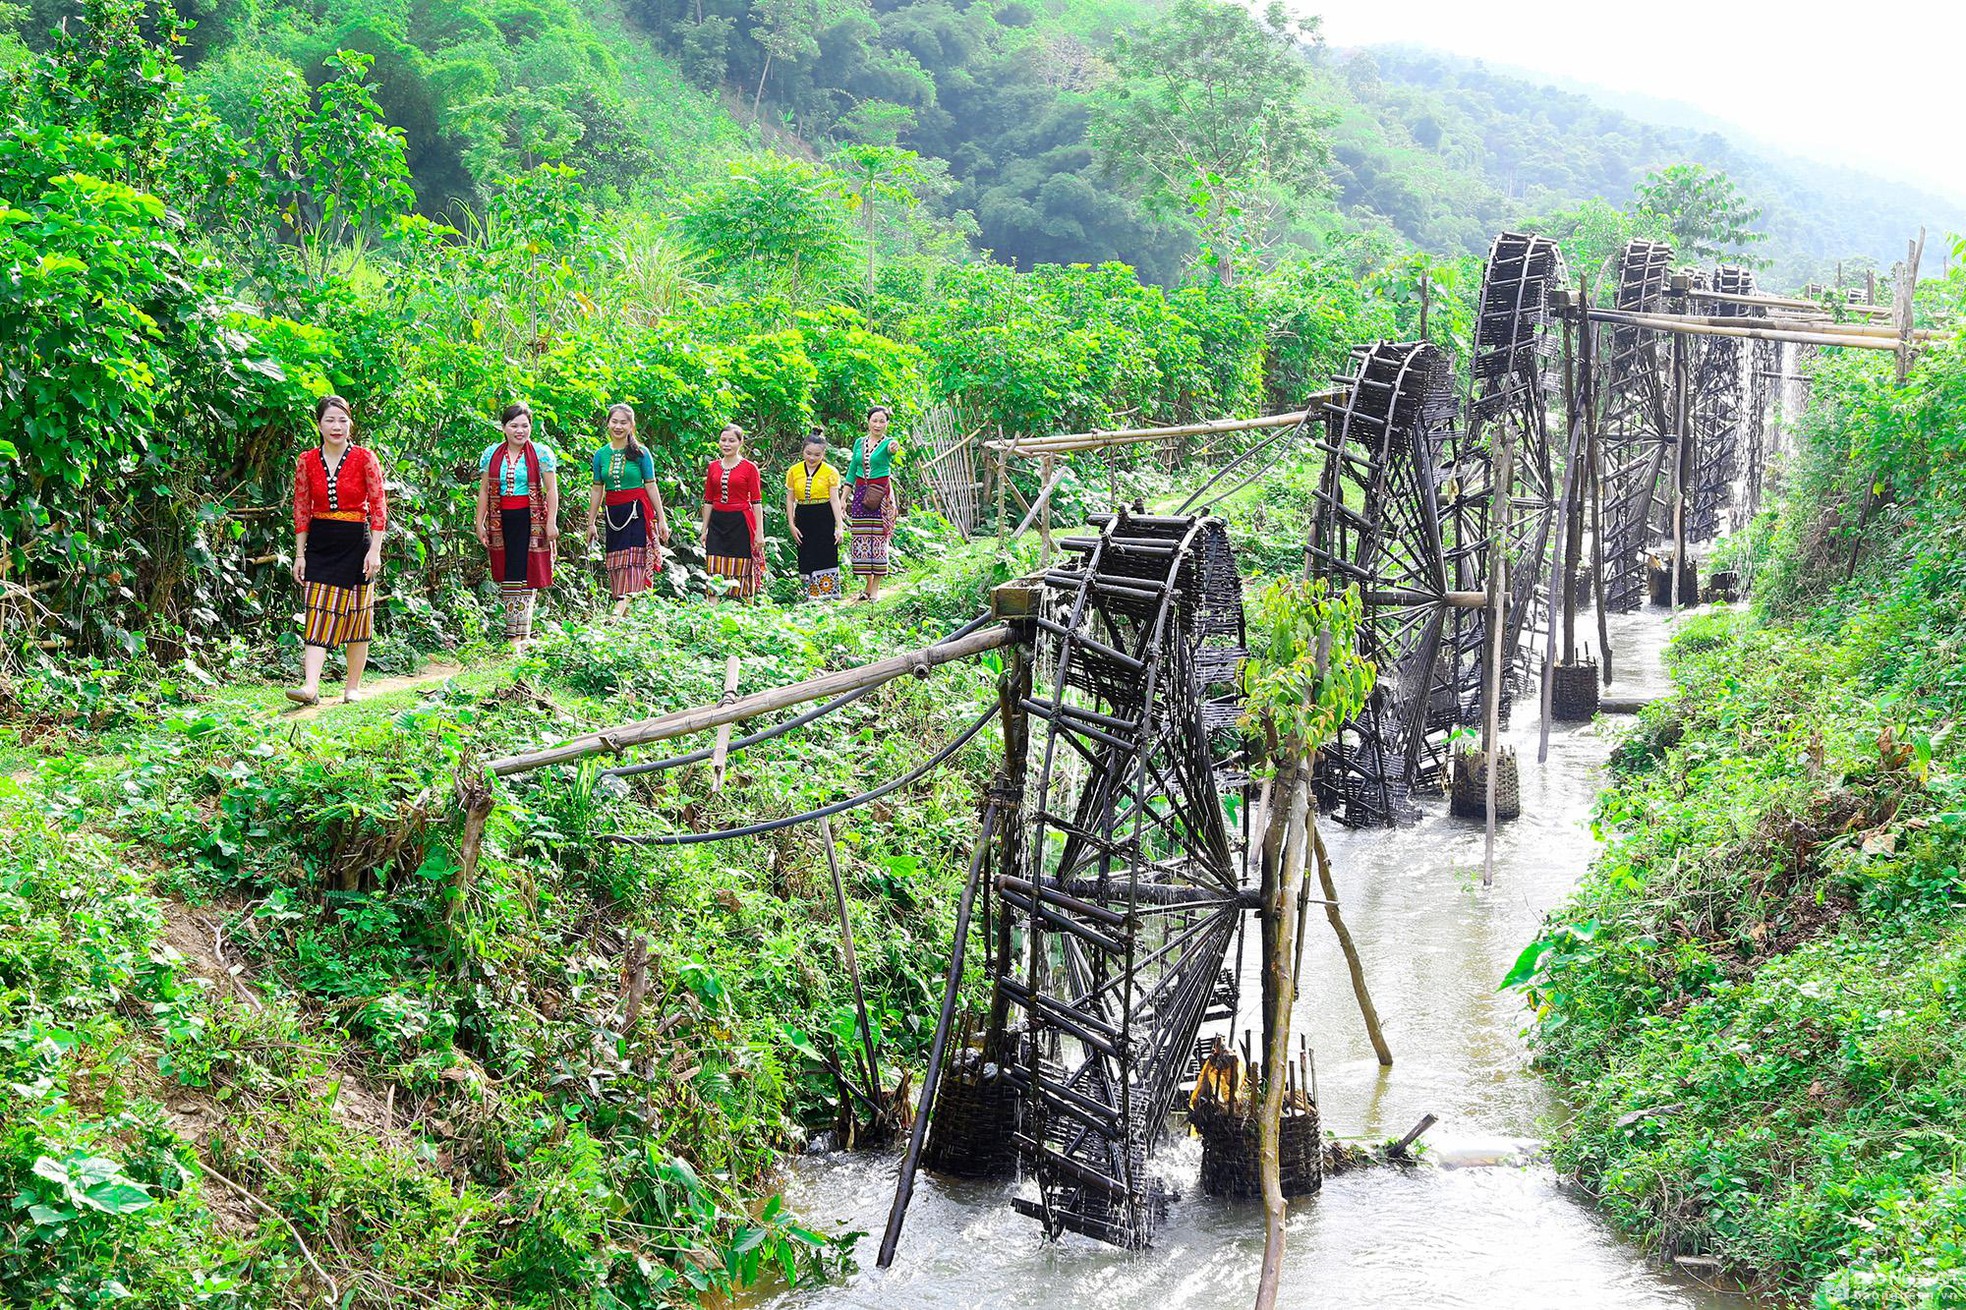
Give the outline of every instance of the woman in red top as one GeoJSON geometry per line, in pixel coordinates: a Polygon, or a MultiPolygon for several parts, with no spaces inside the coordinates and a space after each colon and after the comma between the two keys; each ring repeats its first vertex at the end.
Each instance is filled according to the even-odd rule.
{"type": "Polygon", "coordinates": [[[756,595],[763,585],[765,570],[761,479],[757,467],[742,455],[744,433],[737,424],[726,424],[719,437],[720,457],[708,465],[700,521],[708,571],[715,577],[732,579],[736,585],[723,591],[744,600],[756,595]]]}
{"type": "Polygon", "coordinates": [[[352,443],[352,418],[348,402],[331,394],[316,403],[319,446],[300,455],[294,481],[294,518],[296,537],[293,577],[303,586],[306,620],[302,688],[287,690],[287,698],[305,706],[319,703],[319,681],[329,648],[347,645],[345,701],[357,701],[372,634],[374,579],[378,576],[386,521],[386,498],[379,462],[370,450],[352,443]]]}

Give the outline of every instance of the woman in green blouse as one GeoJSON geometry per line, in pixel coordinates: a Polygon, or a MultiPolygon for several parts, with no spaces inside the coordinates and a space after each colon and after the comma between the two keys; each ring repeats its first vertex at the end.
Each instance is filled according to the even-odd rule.
{"type": "Polygon", "coordinates": [[[607,442],[596,451],[592,461],[592,488],[586,538],[592,543],[605,517],[604,564],[617,618],[625,614],[632,597],[649,588],[663,563],[659,544],[671,540],[663,503],[655,483],[652,455],[636,440],[636,416],[630,405],[619,403],[609,409],[607,442]]]}
{"type": "Polygon", "coordinates": [[[847,525],[851,537],[850,556],[852,573],[867,580],[863,600],[878,600],[880,582],[890,571],[890,546],[898,512],[891,481],[893,459],[899,448],[898,436],[889,429],[890,411],[885,404],[876,404],[868,410],[866,434],[854,442],[849,465],[852,488],[847,511],[847,525]]]}

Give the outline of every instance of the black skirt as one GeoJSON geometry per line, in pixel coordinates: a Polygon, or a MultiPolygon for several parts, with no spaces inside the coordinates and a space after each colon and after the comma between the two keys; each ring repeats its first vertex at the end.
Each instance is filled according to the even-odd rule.
{"type": "Polygon", "coordinates": [[[707,555],[728,557],[748,560],[752,554],[751,530],[748,515],[741,511],[729,511],[712,509],[705,548],[707,555]]]}
{"type": "Polygon", "coordinates": [[[310,521],[304,562],[307,583],[354,589],[364,586],[363,563],[369,544],[368,523],[316,518],[310,521]]]}
{"type": "Polygon", "coordinates": [[[493,580],[500,582],[525,583],[528,577],[527,570],[531,533],[531,507],[501,508],[500,513],[500,527],[504,550],[506,577],[493,580]]]}
{"type": "Polygon", "coordinates": [[[649,528],[644,516],[643,507],[638,501],[622,505],[603,505],[604,526],[604,550],[609,553],[626,550],[644,548],[650,544],[649,528]],[[617,529],[616,524],[624,514],[628,518],[625,524],[617,529]]]}
{"type": "Polygon", "coordinates": [[[797,553],[800,574],[814,574],[838,569],[840,565],[837,542],[835,536],[837,525],[831,501],[796,504],[794,522],[801,535],[797,553]]]}

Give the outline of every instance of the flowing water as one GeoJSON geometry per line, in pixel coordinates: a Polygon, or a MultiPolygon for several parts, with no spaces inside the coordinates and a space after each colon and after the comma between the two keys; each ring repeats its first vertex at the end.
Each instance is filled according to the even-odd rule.
{"type": "MultiPolygon", "coordinates": [[[[1399,1136],[1427,1112],[1440,1117],[1425,1139],[1437,1167],[1367,1169],[1328,1179],[1320,1195],[1291,1203],[1281,1305],[1346,1307],[1691,1308],[1751,1307],[1756,1302],[1703,1288],[1663,1271],[1623,1240],[1534,1157],[1537,1140],[1563,1106],[1529,1066],[1519,996],[1496,992],[1497,983],[1595,854],[1588,818],[1617,726],[1557,725],[1546,764],[1536,765],[1536,707],[1521,705],[1509,737],[1522,764],[1523,817],[1499,829],[1494,886],[1481,888],[1482,825],[1449,819],[1441,800],[1412,828],[1355,832],[1324,824],[1340,895],[1397,1063],[1382,1072],[1363,1031],[1342,956],[1320,912],[1311,912],[1295,1026],[1313,1045],[1324,1128],[1349,1139],[1399,1136]]],[[[1193,1185],[1201,1151],[1194,1139],[1176,1135],[1156,1154],[1157,1170],[1183,1193],[1149,1251],[1129,1254],[1071,1234],[1052,1244],[1006,1205],[1007,1185],[960,1183],[921,1173],[894,1268],[877,1272],[871,1262],[892,1196],[899,1155],[809,1155],[793,1167],[786,1199],[805,1222],[832,1230],[866,1230],[859,1256],[867,1268],[842,1286],[812,1288],[766,1300],[773,1307],[989,1308],[1224,1307],[1251,1303],[1263,1245],[1260,1206],[1204,1199],[1193,1185]]],[[[1666,623],[1655,611],[1611,619],[1620,697],[1658,695],[1667,685],[1658,660],[1666,623]]],[[[1245,952],[1245,997],[1258,994],[1254,951],[1245,952]]]]}

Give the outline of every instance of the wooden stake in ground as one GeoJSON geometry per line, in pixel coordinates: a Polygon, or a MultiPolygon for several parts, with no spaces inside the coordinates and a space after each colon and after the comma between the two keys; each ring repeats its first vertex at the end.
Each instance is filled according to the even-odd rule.
{"type": "Polygon", "coordinates": [[[869,1098],[878,1104],[883,1091],[878,1071],[877,1052],[866,1007],[860,973],[858,969],[847,903],[829,818],[822,815],[818,821],[820,837],[825,849],[835,895],[840,928],[843,959],[848,971],[853,992],[858,1024],[863,1047],[869,1098]]]}
{"type": "MultiPolygon", "coordinates": [[[[718,727],[711,762],[711,776],[710,789],[712,793],[720,792],[724,780],[727,755],[734,722],[726,722],[718,727]]],[[[736,701],[740,666],[739,656],[728,656],[723,692],[719,702],[720,706],[728,706],[736,701]]]]}
{"type": "Polygon", "coordinates": [[[1336,936],[1346,961],[1353,988],[1370,1041],[1380,1064],[1385,1067],[1392,1067],[1393,1056],[1382,1032],[1379,1018],[1367,987],[1359,954],[1341,914],[1330,858],[1312,813],[1307,823],[1308,835],[1311,841],[1328,920],[1336,936]]]}

